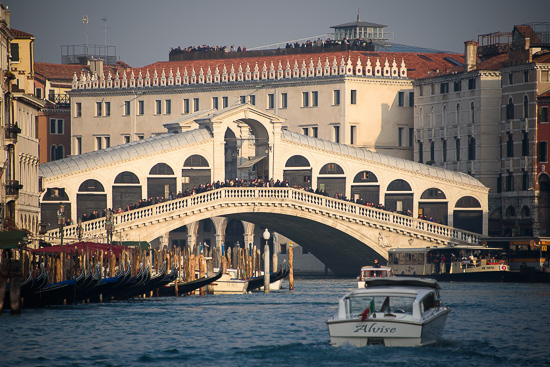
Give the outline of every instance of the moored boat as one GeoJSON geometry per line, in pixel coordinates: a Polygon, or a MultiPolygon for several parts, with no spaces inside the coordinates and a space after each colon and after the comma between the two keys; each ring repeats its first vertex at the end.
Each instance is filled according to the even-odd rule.
{"type": "Polygon", "coordinates": [[[365,281],[369,278],[386,277],[390,277],[394,276],[392,268],[387,266],[381,266],[376,264],[373,266],[363,266],[358,277],[358,288],[365,288],[365,281]]]}
{"type": "Polygon", "coordinates": [[[439,296],[439,283],[433,279],[398,277],[388,277],[384,278],[373,278],[367,279],[365,288],[353,290],[340,298],[338,305],[338,312],[327,321],[331,345],[338,346],[349,344],[360,347],[368,345],[401,346],[423,346],[437,343],[440,341],[450,308],[442,305],[439,296]]]}
{"type": "Polygon", "coordinates": [[[514,280],[502,249],[471,245],[473,246],[468,246],[409,248],[393,248],[388,251],[389,265],[396,276],[412,276],[417,277],[426,276],[441,281],[507,281],[514,280]]]}

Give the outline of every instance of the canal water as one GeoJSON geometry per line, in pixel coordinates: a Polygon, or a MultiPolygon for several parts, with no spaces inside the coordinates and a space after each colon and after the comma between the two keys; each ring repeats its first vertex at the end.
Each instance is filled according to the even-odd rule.
{"type": "Polygon", "coordinates": [[[550,365],[550,284],[478,283],[442,283],[442,300],[452,308],[440,345],[422,348],[348,347],[330,347],[326,319],[335,313],[338,297],[357,285],[354,279],[296,279],[294,291],[283,290],[265,294],[225,295],[151,299],[101,304],[53,307],[42,309],[24,309],[21,315],[13,316],[5,311],[0,318],[0,366],[283,366],[456,366],[535,366],[550,365]]]}

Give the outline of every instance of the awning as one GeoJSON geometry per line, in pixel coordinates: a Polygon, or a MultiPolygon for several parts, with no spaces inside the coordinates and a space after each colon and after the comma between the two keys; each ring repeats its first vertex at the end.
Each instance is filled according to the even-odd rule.
{"type": "Polygon", "coordinates": [[[27,235],[25,231],[4,231],[0,233],[0,249],[8,249],[17,248],[20,243],[28,241],[27,235]]]}
{"type": "Polygon", "coordinates": [[[244,163],[239,166],[238,165],[238,169],[247,169],[252,167],[252,166],[260,161],[266,157],[266,155],[261,155],[263,156],[257,156],[253,157],[244,163]]]}

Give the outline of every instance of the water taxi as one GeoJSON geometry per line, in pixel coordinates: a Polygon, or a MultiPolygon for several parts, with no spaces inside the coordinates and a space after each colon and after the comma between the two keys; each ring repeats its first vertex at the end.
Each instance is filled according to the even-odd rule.
{"type": "Polygon", "coordinates": [[[504,250],[500,248],[491,248],[480,246],[467,246],[439,247],[435,246],[422,248],[393,248],[388,251],[389,265],[396,276],[426,276],[441,281],[506,281],[511,279],[510,268],[507,262],[504,250]]]}
{"type": "Polygon", "coordinates": [[[362,266],[360,274],[357,278],[358,282],[358,288],[365,288],[365,280],[369,278],[383,277],[394,276],[392,268],[387,266],[362,266]]]}
{"type": "Polygon", "coordinates": [[[437,343],[440,341],[450,308],[442,305],[439,296],[440,286],[436,280],[423,278],[393,277],[367,279],[365,288],[353,290],[340,298],[338,305],[338,312],[327,321],[330,337],[330,344],[334,346],[341,346],[347,344],[359,347],[370,345],[399,346],[423,346],[437,343]]]}

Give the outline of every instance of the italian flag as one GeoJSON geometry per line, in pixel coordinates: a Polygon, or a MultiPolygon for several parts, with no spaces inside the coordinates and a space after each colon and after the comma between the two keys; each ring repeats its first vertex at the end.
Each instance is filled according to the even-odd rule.
{"type": "Polygon", "coordinates": [[[365,321],[369,316],[371,314],[374,312],[374,300],[371,300],[369,307],[367,307],[364,311],[361,316],[361,321],[365,321]]]}

